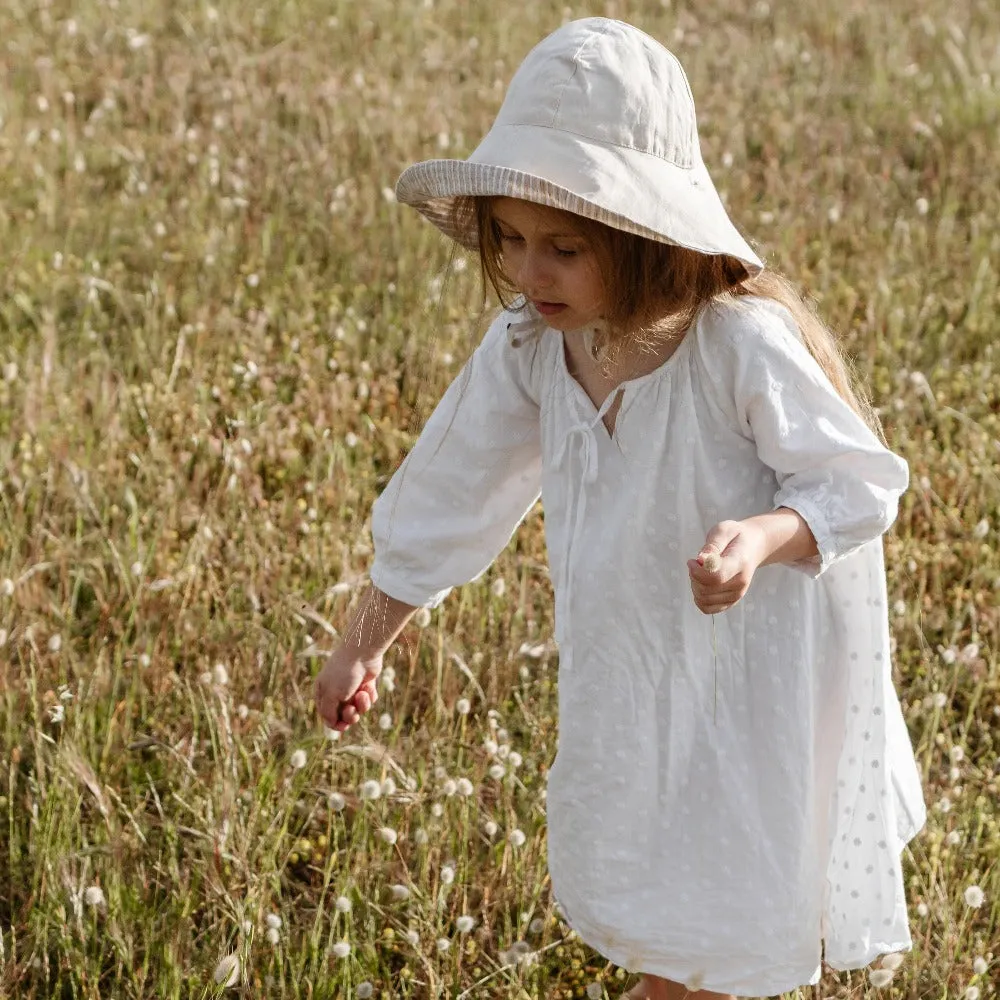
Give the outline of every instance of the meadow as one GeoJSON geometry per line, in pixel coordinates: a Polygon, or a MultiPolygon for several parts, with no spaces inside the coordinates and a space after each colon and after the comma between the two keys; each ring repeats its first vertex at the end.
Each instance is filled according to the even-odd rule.
{"type": "Polygon", "coordinates": [[[615,998],[631,980],[574,936],[554,905],[546,872],[544,784],[555,749],[557,659],[540,507],[486,574],[415,618],[386,656],[377,709],[339,739],[322,728],[313,705],[313,677],[367,588],[370,506],[484,331],[493,304],[483,301],[477,268],[391,193],[400,170],[419,158],[468,155],[496,112],[511,73],[534,42],[569,17],[608,13],[647,29],[677,53],[692,80],[706,161],[738,226],[817,303],[872,389],[889,444],[909,462],[913,479],[886,543],[897,685],[922,772],[930,819],[904,856],[914,948],[897,968],[826,974],[808,997],[989,1000],[1000,982],[1000,352],[1000,9],[994,0],[728,0],[512,4],[456,0],[217,0],[5,0],[0,15],[0,997],[31,998],[330,997],[615,998]]]}

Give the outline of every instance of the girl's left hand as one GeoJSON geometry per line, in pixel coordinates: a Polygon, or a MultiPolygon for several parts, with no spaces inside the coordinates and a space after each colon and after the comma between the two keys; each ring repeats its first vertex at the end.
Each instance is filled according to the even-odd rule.
{"type": "Polygon", "coordinates": [[[715,614],[729,609],[743,597],[749,588],[754,573],[766,556],[766,540],[762,528],[751,523],[736,521],[722,521],[710,530],[698,557],[687,562],[692,590],[697,607],[705,614],[715,614]]]}

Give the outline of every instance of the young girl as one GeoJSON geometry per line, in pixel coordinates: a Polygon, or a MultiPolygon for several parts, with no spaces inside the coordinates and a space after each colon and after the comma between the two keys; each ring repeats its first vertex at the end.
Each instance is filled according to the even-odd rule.
{"type": "Polygon", "coordinates": [[[536,46],[515,75],[495,124],[469,159],[422,162],[403,172],[396,195],[481,257],[484,271],[506,304],[373,509],[372,590],[341,648],[326,661],[318,681],[317,708],[327,723],[343,731],[373,706],[383,654],[417,606],[430,607],[489,567],[541,493],[556,602],[560,733],[548,784],[548,855],[553,888],[571,926],[599,953],[642,976],[629,998],[767,996],[819,981],[822,957],[834,969],[855,969],[910,945],[900,851],[924,824],[924,805],[913,753],[892,681],[881,534],[892,524],[908,477],[905,463],[882,445],[871,410],[853,390],[831,336],[784,281],[770,274],[728,218],[702,161],[688,81],[676,59],[646,34],[618,21],[592,17],[565,25],[536,46]]]}

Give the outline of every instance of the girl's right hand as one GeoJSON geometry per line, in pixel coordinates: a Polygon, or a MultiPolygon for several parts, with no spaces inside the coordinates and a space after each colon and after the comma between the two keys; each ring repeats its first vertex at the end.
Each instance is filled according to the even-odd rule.
{"type": "Polygon", "coordinates": [[[326,660],[316,680],[316,702],[318,714],[329,728],[342,732],[361,718],[378,700],[376,682],[383,666],[381,653],[371,654],[345,644],[336,649],[326,660]]]}

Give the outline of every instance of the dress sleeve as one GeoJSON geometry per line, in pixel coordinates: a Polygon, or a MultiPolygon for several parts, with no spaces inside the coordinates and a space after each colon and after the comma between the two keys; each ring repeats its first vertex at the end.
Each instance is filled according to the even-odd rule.
{"type": "Polygon", "coordinates": [[[369,575],[373,584],[393,598],[417,606],[437,607],[452,588],[478,578],[496,558],[541,493],[540,411],[532,378],[537,340],[521,341],[508,333],[513,317],[505,311],[493,323],[475,352],[444,394],[413,447],[373,506],[372,527],[375,554],[369,575]]]}
{"type": "Polygon", "coordinates": [[[886,448],[860,416],[844,401],[801,339],[791,313],[775,303],[746,304],[736,309],[739,319],[728,339],[733,359],[733,395],[736,417],[754,441],[759,458],[775,472],[779,486],[773,506],[795,509],[806,521],[817,542],[818,555],[793,565],[815,577],[835,562],[884,533],[897,517],[899,496],[908,486],[908,468],[904,460],[886,448]]]}

